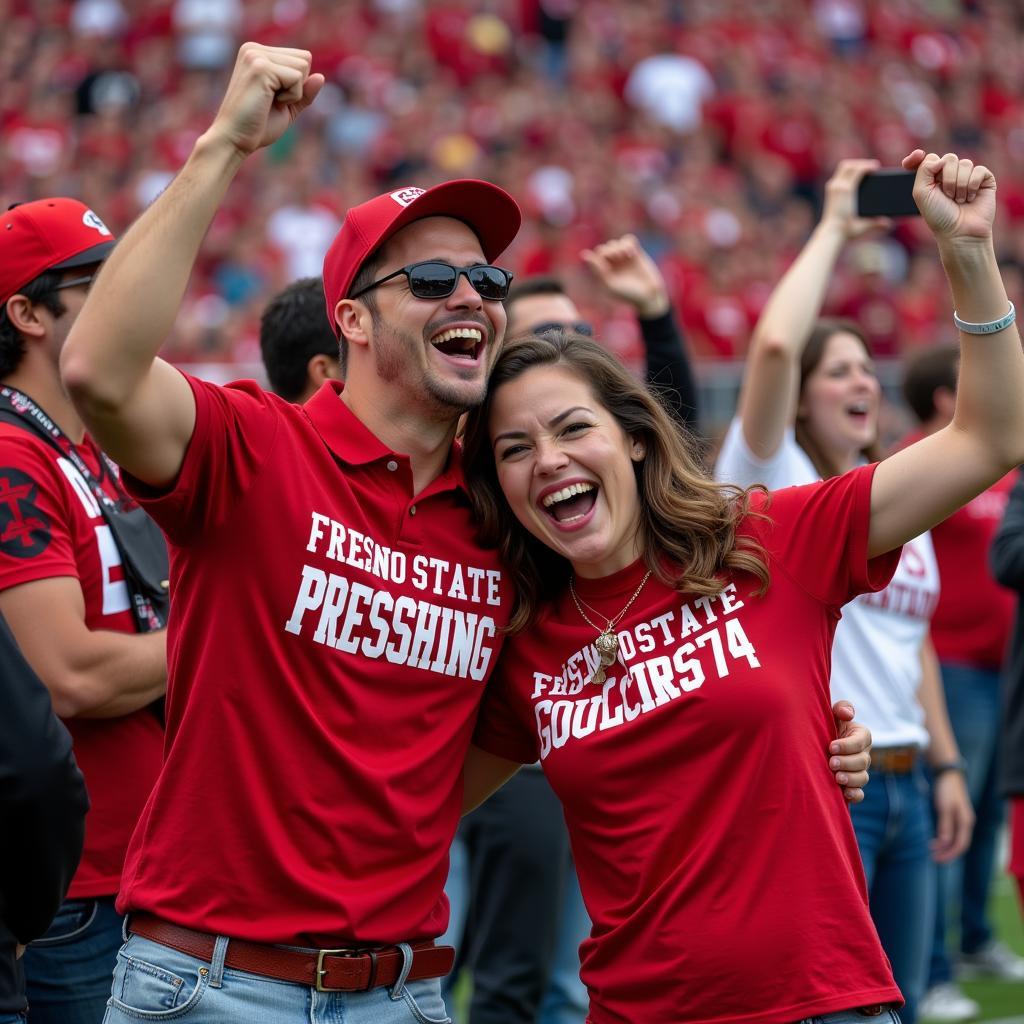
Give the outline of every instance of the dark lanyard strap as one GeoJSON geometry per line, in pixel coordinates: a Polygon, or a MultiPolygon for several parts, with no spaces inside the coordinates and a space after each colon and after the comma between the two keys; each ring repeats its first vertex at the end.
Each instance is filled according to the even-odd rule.
{"type": "Polygon", "coordinates": [[[120,498],[114,500],[103,488],[101,479],[97,479],[73,443],[55,422],[26,394],[8,386],[0,386],[0,418],[13,419],[31,430],[69,460],[85,481],[106,515],[117,514],[129,500],[122,488],[114,465],[104,452],[97,450],[101,469],[108,471],[120,498]]]}
{"type": "Polygon", "coordinates": [[[162,628],[167,622],[168,600],[166,578],[168,574],[166,546],[158,527],[139,505],[133,502],[121,485],[116,466],[102,451],[94,447],[99,460],[101,479],[97,478],[68,437],[27,394],[8,386],[0,386],[0,420],[11,422],[40,437],[71,462],[89,487],[110,530],[119,552],[131,601],[131,609],[140,633],[162,628]],[[116,501],[102,488],[102,477],[107,471],[119,497],[116,501]]]}

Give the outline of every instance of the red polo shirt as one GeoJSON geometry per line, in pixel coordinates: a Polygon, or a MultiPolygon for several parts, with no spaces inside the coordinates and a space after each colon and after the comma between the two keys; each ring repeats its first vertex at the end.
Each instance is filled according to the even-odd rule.
{"type": "Polygon", "coordinates": [[[438,936],[447,924],[447,854],[460,815],[462,763],[486,680],[497,658],[511,599],[495,552],[478,547],[456,452],[444,474],[416,495],[409,460],[376,440],[340,399],[341,384],[329,383],[303,408],[285,403],[248,381],[222,388],[190,378],[197,405],[196,427],[179,477],[166,493],[156,494],[135,481],[134,490],[169,537],[175,598],[169,634],[168,743],[165,764],[131,842],[119,907],[145,910],[185,926],[255,941],[324,947],[414,941],[438,936]]]}

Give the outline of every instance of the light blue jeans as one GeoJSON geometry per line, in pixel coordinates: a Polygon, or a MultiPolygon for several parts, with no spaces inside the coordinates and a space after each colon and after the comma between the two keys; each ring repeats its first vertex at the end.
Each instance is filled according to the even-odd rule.
{"type": "Polygon", "coordinates": [[[998,792],[998,740],[1000,725],[1000,678],[998,672],[945,662],[941,669],[949,716],[960,751],[967,763],[966,780],[976,818],[971,844],[963,856],[949,865],[936,865],[938,893],[934,942],[931,955],[929,986],[947,982],[952,978],[947,929],[954,923],[958,947],[964,952],[973,953],[991,939],[993,933],[987,910],[989,893],[994,872],[998,839],[1005,815],[1005,805],[998,792]]]}
{"type": "Polygon", "coordinates": [[[935,891],[930,845],[933,832],[929,784],[919,766],[911,772],[896,774],[874,770],[863,801],[850,809],[867,880],[871,914],[895,979],[906,1002],[900,1014],[904,1024],[916,1024],[918,1005],[926,987],[929,953],[933,939],[935,891]]]}
{"type": "Polygon", "coordinates": [[[47,932],[28,946],[23,959],[31,1024],[97,1024],[101,1021],[110,991],[111,977],[122,938],[122,916],[117,913],[112,898],[95,900],[65,900],[47,932]]]}
{"type": "Polygon", "coordinates": [[[230,940],[218,937],[213,957],[208,963],[136,935],[130,935],[118,954],[111,994],[103,1024],[136,1024],[141,1021],[180,1021],[184,1024],[450,1024],[441,996],[439,979],[404,982],[363,992],[320,992],[315,989],[227,968],[223,965],[230,940]]]}
{"type": "Polygon", "coordinates": [[[866,1016],[857,1010],[841,1011],[804,1019],[797,1024],[869,1024],[873,1021],[879,1024],[901,1024],[901,1017],[896,1011],[889,1009],[884,1009],[881,1014],[873,1016],[866,1016]]]}

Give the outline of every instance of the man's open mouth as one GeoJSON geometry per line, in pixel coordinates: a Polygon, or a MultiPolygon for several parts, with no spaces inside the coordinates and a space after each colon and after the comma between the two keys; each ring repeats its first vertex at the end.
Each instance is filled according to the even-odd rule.
{"type": "Polygon", "coordinates": [[[483,346],[484,332],[480,328],[460,327],[443,331],[431,339],[431,344],[443,354],[451,358],[472,361],[476,361],[479,357],[483,346]]]}

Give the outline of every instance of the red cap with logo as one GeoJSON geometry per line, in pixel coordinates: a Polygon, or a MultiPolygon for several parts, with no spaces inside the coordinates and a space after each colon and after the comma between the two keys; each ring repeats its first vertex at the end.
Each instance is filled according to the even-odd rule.
{"type": "Polygon", "coordinates": [[[445,216],[464,221],[479,238],[484,257],[489,261],[495,260],[515,238],[521,223],[521,212],[514,199],[502,189],[486,181],[474,179],[456,179],[426,189],[407,187],[383,194],[348,210],[344,222],[325,257],[323,279],[329,320],[337,335],[334,311],[337,303],[346,296],[361,266],[372,253],[400,229],[417,220],[433,216],[445,216]]]}
{"type": "Polygon", "coordinates": [[[99,217],[79,200],[67,198],[48,198],[16,205],[0,215],[0,304],[4,302],[36,277],[48,270],[62,270],[100,262],[108,256],[114,245],[114,237],[99,217]]]}

